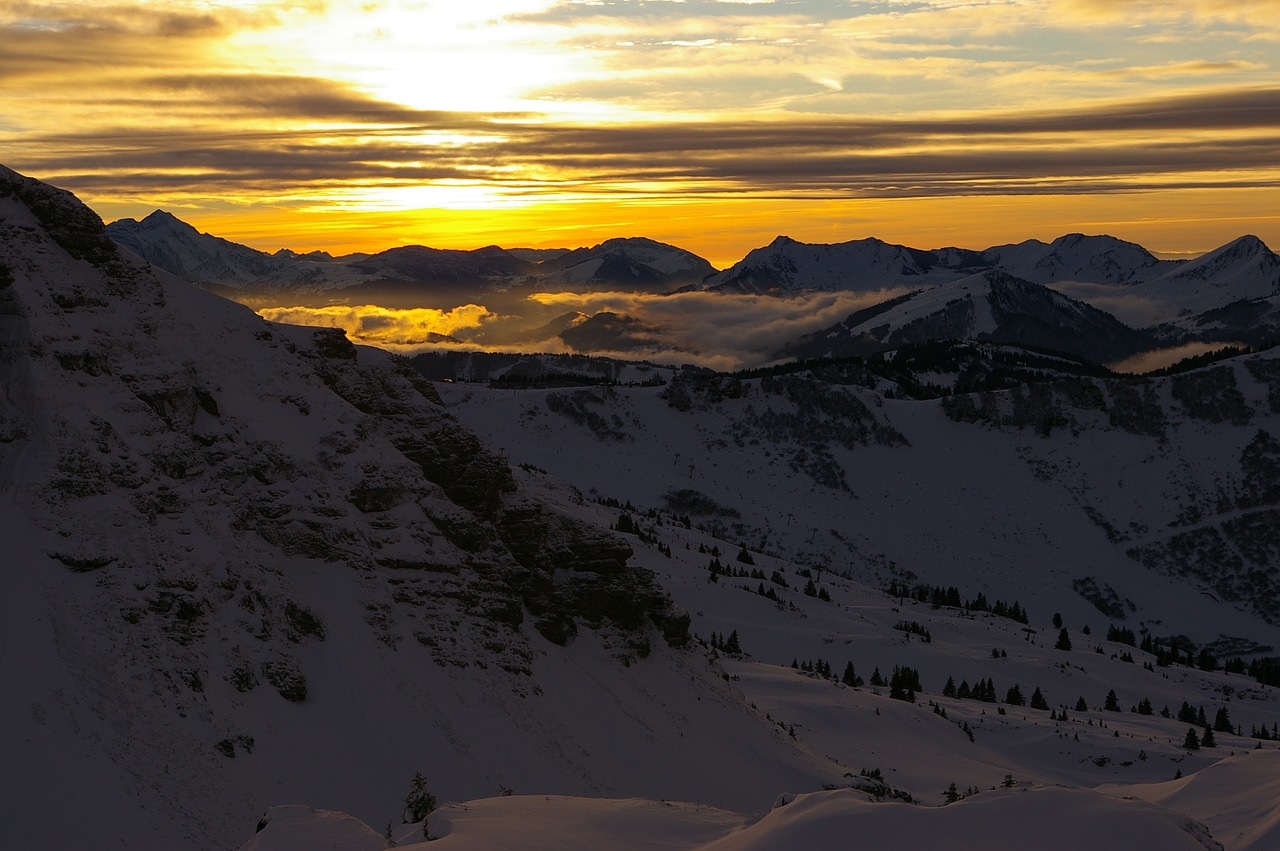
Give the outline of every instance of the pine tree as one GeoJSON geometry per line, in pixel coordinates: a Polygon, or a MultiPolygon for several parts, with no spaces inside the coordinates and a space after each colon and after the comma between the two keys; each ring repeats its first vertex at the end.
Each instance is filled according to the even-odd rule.
{"type": "Polygon", "coordinates": [[[1078,698],[1075,707],[1075,711],[1080,712],[1088,712],[1088,707],[1087,703],[1082,696],[1078,698]]]}
{"type": "Polygon", "coordinates": [[[1182,747],[1187,750],[1198,750],[1200,747],[1200,742],[1194,727],[1189,728],[1183,743],[1182,747]]]}
{"type": "Polygon", "coordinates": [[[737,631],[732,630],[729,637],[724,644],[724,652],[731,654],[740,654],[742,652],[737,631]]]}
{"type": "Polygon", "coordinates": [[[1039,710],[1046,710],[1050,709],[1046,699],[1043,695],[1040,688],[1036,686],[1030,700],[1030,707],[1039,710]]]}
{"type": "Polygon", "coordinates": [[[1115,712],[1120,712],[1120,707],[1118,702],[1118,698],[1114,690],[1109,690],[1104,703],[1104,710],[1115,712]]]}
{"type": "Polygon", "coordinates": [[[949,676],[942,692],[943,696],[954,698],[957,696],[957,687],[953,678],[949,676]]]}
{"type": "Polygon", "coordinates": [[[1216,743],[1212,727],[1206,726],[1202,735],[1200,743],[1201,747],[1207,748],[1216,746],[1216,743]]]}
{"type": "Polygon", "coordinates": [[[1218,709],[1213,724],[1213,730],[1219,732],[1232,733],[1234,728],[1229,717],[1227,708],[1225,706],[1218,709]]]}
{"type": "Polygon", "coordinates": [[[1052,623],[1055,628],[1061,629],[1063,626],[1063,619],[1060,613],[1054,613],[1052,619],[1052,623]]]}
{"type": "Polygon", "coordinates": [[[1019,685],[1015,684],[1008,689],[1005,700],[1005,704],[1019,706],[1025,705],[1025,699],[1019,685]]]}
{"type": "Polygon", "coordinates": [[[1072,648],[1072,644],[1067,631],[1065,628],[1060,628],[1059,635],[1054,648],[1058,650],[1070,651],[1072,648]]]}
{"type": "Polygon", "coordinates": [[[436,798],[426,789],[426,780],[421,772],[416,772],[411,784],[411,788],[404,801],[404,812],[402,816],[403,823],[409,824],[423,821],[436,806],[436,798]]]}
{"type": "Polygon", "coordinates": [[[847,662],[842,678],[842,681],[846,686],[855,687],[862,685],[862,679],[856,675],[854,667],[851,661],[847,662]]]}

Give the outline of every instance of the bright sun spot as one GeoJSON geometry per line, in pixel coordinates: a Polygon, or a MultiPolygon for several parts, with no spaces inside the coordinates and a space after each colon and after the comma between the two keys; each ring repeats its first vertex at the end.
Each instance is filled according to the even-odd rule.
{"type": "Polygon", "coordinates": [[[341,79],[378,99],[420,109],[493,112],[529,110],[537,105],[530,94],[576,78],[583,73],[583,57],[548,41],[545,27],[519,21],[519,15],[545,11],[556,4],[531,0],[479,0],[436,2],[397,1],[358,3],[334,2],[302,21],[291,20],[288,31],[273,30],[266,34],[243,33],[237,41],[261,58],[266,49],[298,71],[341,79]]]}

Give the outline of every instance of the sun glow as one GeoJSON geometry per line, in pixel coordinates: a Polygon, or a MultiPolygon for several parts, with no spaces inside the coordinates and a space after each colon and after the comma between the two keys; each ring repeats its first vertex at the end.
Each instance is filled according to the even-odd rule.
{"type": "Polygon", "coordinates": [[[419,0],[382,0],[378,2],[334,2],[284,30],[242,32],[229,44],[232,54],[254,56],[256,61],[287,66],[290,72],[338,78],[377,99],[423,110],[482,112],[526,111],[540,104],[528,94],[575,78],[586,70],[578,55],[559,50],[537,28],[512,21],[514,16],[545,11],[556,4],[529,0],[482,0],[426,2],[419,0]]]}
{"type": "MultiPolygon", "coordinates": [[[[1270,215],[1280,181],[1280,74],[1274,60],[1280,15],[1244,15],[1219,0],[1124,4],[1071,0],[851,4],[844,2],[554,2],[550,0],[129,0],[63,0],[0,6],[0,163],[72,189],[109,219],[172,208],[203,229],[262,248],[376,250],[403,240],[459,248],[486,244],[571,246],[626,233],[675,242],[724,265],[778,233],[828,243],[872,234],[907,244],[985,246],[1009,239],[1053,237],[1097,221],[1120,222],[1118,234],[1162,251],[1192,252],[1213,247],[1247,230],[1280,244],[1280,224],[1270,215]]],[[[1261,0],[1250,7],[1280,12],[1279,0],[1261,0]]]]}

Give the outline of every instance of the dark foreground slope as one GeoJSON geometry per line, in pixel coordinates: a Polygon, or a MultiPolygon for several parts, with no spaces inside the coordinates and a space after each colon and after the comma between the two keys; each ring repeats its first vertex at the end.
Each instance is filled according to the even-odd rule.
{"type": "MultiPolygon", "coordinates": [[[[732,751],[707,760],[635,734],[636,717],[656,716],[644,730],[675,743],[674,720],[650,706],[659,693],[749,735],[769,728],[723,701],[723,684],[681,651],[689,623],[647,571],[633,566],[625,539],[575,516],[573,493],[517,483],[522,476],[443,409],[433,388],[404,362],[380,351],[354,348],[339,332],[277,325],[121,255],[95,215],[68,194],[5,170],[0,171],[0,513],[5,555],[0,561],[0,722],[6,731],[0,846],[226,847],[238,843],[267,805],[298,800],[348,809],[375,823],[397,814],[404,787],[415,769],[430,773],[442,794],[477,797],[510,786],[537,790],[715,797],[718,780],[744,769],[732,751]],[[598,763],[564,744],[620,702],[638,708],[597,728],[618,758],[598,763]]],[[[780,776],[797,776],[800,763],[777,744],[771,763],[780,776]]],[[[772,779],[753,795],[773,795],[772,779]]]]}

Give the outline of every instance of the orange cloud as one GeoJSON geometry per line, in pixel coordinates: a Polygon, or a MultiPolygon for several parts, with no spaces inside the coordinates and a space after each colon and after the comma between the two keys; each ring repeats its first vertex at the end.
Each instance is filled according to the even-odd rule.
{"type": "Polygon", "coordinates": [[[342,328],[353,342],[398,351],[417,349],[434,341],[433,336],[451,336],[464,331],[476,329],[497,316],[481,306],[470,304],[446,310],[420,308],[410,309],[392,309],[373,305],[310,307],[277,307],[259,308],[258,313],[270,321],[292,324],[342,328]]]}

